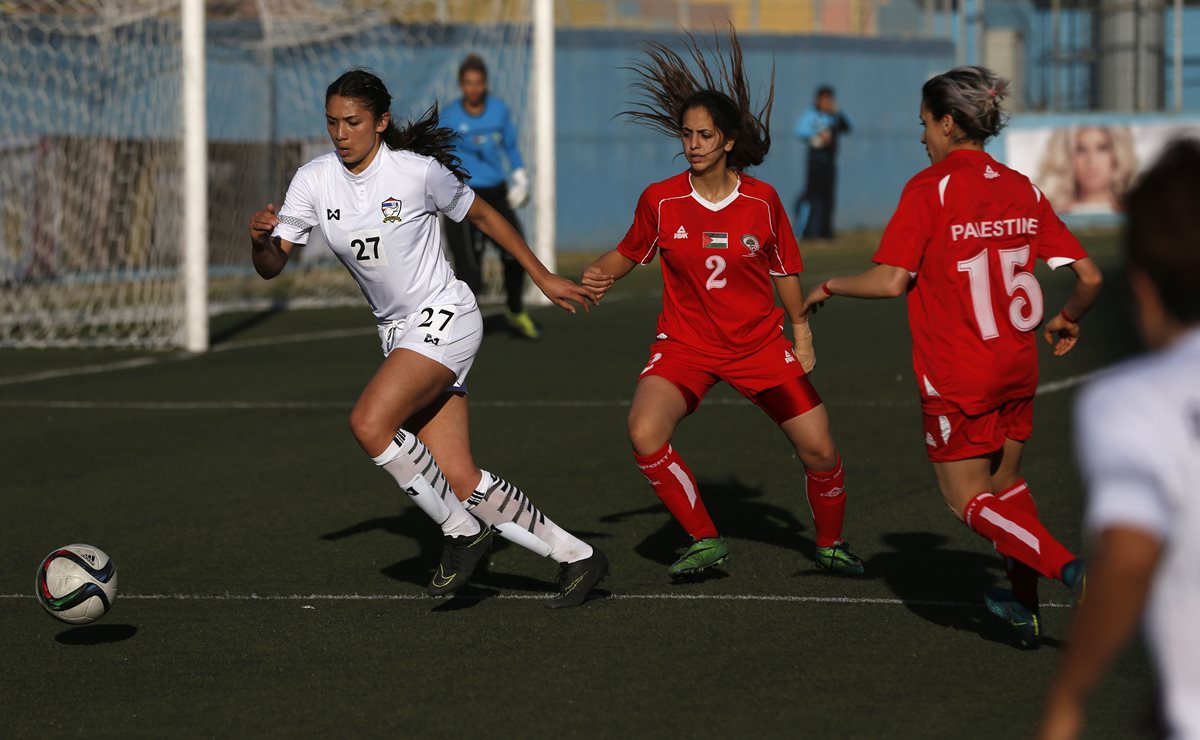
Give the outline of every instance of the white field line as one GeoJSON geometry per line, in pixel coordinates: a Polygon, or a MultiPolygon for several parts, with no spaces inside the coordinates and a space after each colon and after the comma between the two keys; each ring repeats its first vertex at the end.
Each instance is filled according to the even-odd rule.
{"type": "MultiPolygon", "coordinates": [[[[982,603],[938,600],[909,600],[892,598],[800,596],[761,594],[704,594],[649,593],[645,594],[610,594],[595,601],[702,601],[723,602],[734,601],[757,602],[940,607],[945,608],[982,608],[982,603]]],[[[118,598],[122,600],[157,601],[254,601],[277,602],[349,602],[362,601],[433,602],[432,597],[416,594],[231,594],[121,594],[118,598]]],[[[552,593],[534,594],[500,594],[481,596],[477,600],[540,600],[552,597],[552,593]]],[[[36,600],[33,594],[0,594],[0,599],[21,600],[36,600]]],[[[1046,601],[1039,606],[1049,608],[1068,608],[1072,604],[1046,601]]]]}
{"type": "MultiPolygon", "coordinates": [[[[0,400],[0,408],[73,410],[101,409],[108,410],[134,410],[157,411],[199,410],[344,410],[352,406],[352,400],[340,401],[94,401],[72,400],[0,400]]],[[[524,400],[472,400],[472,408],[627,408],[631,402],[626,399],[601,400],[571,399],[558,400],[546,399],[528,399],[524,400]]],[[[872,408],[906,408],[918,406],[917,400],[901,401],[854,399],[850,400],[827,400],[828,405],[835,407],[872,408]]],[[[1106,369],[1091,372],[1044,384],[1038,388],[1037,395],[1048,395],[1072,388],[1104,373],[1106,369]]],[[[740,398],[709,398],[702,403],[707,406],[751,406],[750,402],[740,398]]],[[[0,379],[0,386],[6,382],[0,379]]]]}

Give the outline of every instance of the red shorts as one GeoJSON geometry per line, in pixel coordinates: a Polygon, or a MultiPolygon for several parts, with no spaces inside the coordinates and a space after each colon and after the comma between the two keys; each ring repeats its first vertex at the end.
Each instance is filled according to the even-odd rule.
{"type": "Polygon", "coordinates": [[[779,425],[821,404],[821,400],[794,354],[791,343],[781,333],[779,337],[754,353],[734,359],[719,359],[670,339],[657,341],[651,347],[649,361],[639,377],[659,376],[673,383],[684,396],[689,414],[695,411],[709,390],[718,382],[723,380],[748,399],[765,410],[779,425]]]}
{"type": "Polygon", "coordinates": [[[1001,449],[1006,439],[1022,442],[1027,441],[1032,434],[1033,412],[1033,397],[1028,397],[1004,402],[1000,407],[978,415],[968,415],[958,411],[939,414],[926,411],[923,415],[923,426],[929,459],[934,462],[946,462],[990,455],[1001,449]]]}

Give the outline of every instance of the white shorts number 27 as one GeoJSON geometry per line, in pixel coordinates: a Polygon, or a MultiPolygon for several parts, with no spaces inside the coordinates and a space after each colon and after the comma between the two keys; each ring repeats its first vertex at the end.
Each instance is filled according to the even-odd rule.
{"type": "Polygon", "coordinates": [[[450,390],[465,391],[465,381],[482,340],[482,320],[478,307],[474,305],[438,305],[424,307],[401,320],[378,325],[383,352],[386,357],[397,349],[407,349],[427,357],[445,366],[455,374],[455,381],[450,390]]]}

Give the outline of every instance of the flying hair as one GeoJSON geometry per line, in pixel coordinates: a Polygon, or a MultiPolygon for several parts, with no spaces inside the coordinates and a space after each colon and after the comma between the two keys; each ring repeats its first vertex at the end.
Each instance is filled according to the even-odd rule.
{"type": "Polygon", "coordinates": [[[723,136],[735,142],[727,157],[728,165],[738,171],[761,164],[770,148],[769,120],[774,98],[774,64],[765,102],[756,112],[752,106],[741,47],[733,27],[728,32],[727,55],[718,35],[714,35],[714,45],[702,47],[694,36],[688,32],[684,56],[660,42],[647,42],[643,48],[646,58],[634,61],[626,68],[638,76],[631,86],[641,97],[619,114],[637,123],[673,138],[682,137],[682,120],[687,110],[698,106],[706,109],[723,136]]]}

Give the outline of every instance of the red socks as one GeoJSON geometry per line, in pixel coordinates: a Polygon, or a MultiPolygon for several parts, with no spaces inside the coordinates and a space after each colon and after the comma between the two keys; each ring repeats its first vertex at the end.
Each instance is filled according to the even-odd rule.
{"type": "Polygon", "coordinates": [[[1024,510],[1026,505],[1018,505],[1009,500],[1002,500],[990,493],[984,491],[969,501],[963,512],[963,521],[972,529],[992,542],[998,552],[1032,568],[1045,577],[1060,579],[1063,565],[1075,559],[1074,555],[1050,535],[1034,514],[1024,510]]]}
{"type": "Polygon", "coordinates": [[[839,455],[835,468],[829,471],[821,472],[806,468],[807,497],[813,516],[816,533],[816,546],[829,548],[841,540],[846,501],[844,486],[844,469],[839,455]]]}
{"type": "Polygon", "coordinates": [[[718,537],[717,530],[701,499],[694,477],[673,447],[669,443],[660,450],[648,456],[634,455],[639,468],[660,499],[687,533],[695,540],[718,537]]]}
{"type": "MultiPolygon", "coordinates": [[[[1021,603],[1036,611],[1038,604],[1038,573],[1030,567],[1010,557],[1005,557],[1004,562],[1013,592],[1021,603]]],[[[1025,480],[1020,479],[995,495],[998,499],[1036,518],[1037,508],[1025,480]]]]}

